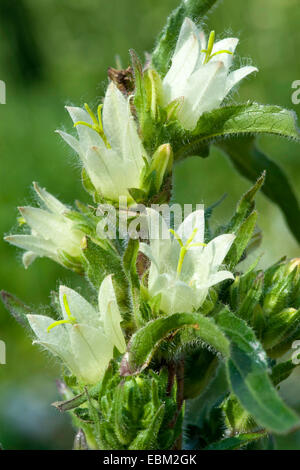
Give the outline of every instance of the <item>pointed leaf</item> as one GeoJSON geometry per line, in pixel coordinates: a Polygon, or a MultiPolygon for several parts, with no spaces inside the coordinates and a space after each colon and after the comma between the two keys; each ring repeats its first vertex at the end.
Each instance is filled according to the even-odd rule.
{"type": "Polygon", "coordinates": [[[300,206],[292,187],[287,177],[281,168],[265,154],[255,146],[255,138],[251,137],[246,137],[238,139],[230,139],[218,142],[217,146],[224,150],[227,155],[231,160],[236,169],[245,177],[254,182],[265,169],[266,171],[266,179],[261,191],[281,209],[286,219],[288,225],[295,238],[300,242],[300,225],[298,222],[300,219],[300,206]]]}
{"type": "Polygon", "coordinates": [[[268,362],[266,354],[261,345],[256,338],[252,329],[243,321],[225,309],[217,317],[217,323],[227,336],[231,343],[230,350],[230,358],[227,362],[227,371],[232,390],[242,405],[254,418],[259,424],[268,430],[277,434],[285,434],[300,426],[300,419],[292,410],[287,407],[277,393],[268,374],[268,362]]]}
{"type": "Polygon", "coordinates": [[[9,312],[15,319],[19,323],[23,326],[29,326],[27,315],[33,313],[31,308],[27,306],[20,300],[15,296],[3,290],[1,294],[2,301],[6,308],[9,312]]]}

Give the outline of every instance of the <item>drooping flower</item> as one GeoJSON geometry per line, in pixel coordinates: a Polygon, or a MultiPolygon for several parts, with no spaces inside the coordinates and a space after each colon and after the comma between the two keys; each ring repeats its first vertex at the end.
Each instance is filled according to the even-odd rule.
{"type": "Polygon", "coordinates": [[[29,323],[37,338],[34,342],[43,346],[61,359],[80,382],[87,384],[93,384],[100,381],[113,355],[114,346],[122,353],[126,351],[126,343],[120,325],[122,320],[119,310],[113,286],[111,276],[107,276],[100,285],[98,300],[98,310],[75,291],[64,286],[60,286],[59,297],[63,319],[54,322],[52,318],[41,315],[27,315],[29,323]]]}
{"type": "Polygon", "coordinates": [[[39,187],[35,182],[33,186],[44,208],[31,207],[29,206],[19,208],[21,215],[20,220],[21,224],[27,224],[31,229],[31,234],[16,234],[5,237],[5,240],[16,246],[26,250],[23,256],[23,262],[26,269],[37,257],[48,257],[62,264],[68,264],[73,265],[74,269],[80,265],[81,251],[81,241],[85,234],[76,228],[74,224],[66,215],[69,209],[56,198],[44,189],[39,187]]]}
{"type": "Polygon", "coordinates": [[[152,209],[147,209],[147,215],[150,244],[140,243],[140,249],[151,261],[148,280],[148,289],[151,297],[161,295],[160,308],[166,314],[198,311],[208,294],[210,287],[221,282],[226,279],[234,279],[233,274],[226,270],[220,270],[221,265],[235,238],[234,234],[223,234],[213,239],[206,245],[204,241],[204,210],[198,210],[192,213],[185,219],[176,232],[169,230],[165,221],[158,212],[152,209]]]}
{"type": "Polygon", "coordinates": [[[251,66],[246,66],[230,72],[233,60],[233,55],[239,40],[235,38],[226,38],[215,43],[215,32],[211,33],[207,44],[204,32],[198,28],[190,19],[186,18],[183,23],[178,39],[171,66],[163,80],[163,103],[165,107],[174,105],[174,109],[177,109],[177,117],[183,127],[190,130],[194,129],[200,116],[205,112],[210,111],[220,106],[224,99],[234,86],[244,78],[259,69],[251,66]]]}
{"type": "Polygon", "coordinates": [[[79,140],[64,132],[57,131],[63,138],[78,154],[90,179],[98,194],[104,198],[117,202],[120,196],[129,197],[128,189],[133,188],[142,189],[143,174],[148,157],[137,132],[137,128],[130,110],[130,103],[112,81],[108,87],[104,100],[104,104],[98,107],[98,117],[96,117],[87,105],[85,110],[78,107],[66,107],[77,129],[79,140]]]}

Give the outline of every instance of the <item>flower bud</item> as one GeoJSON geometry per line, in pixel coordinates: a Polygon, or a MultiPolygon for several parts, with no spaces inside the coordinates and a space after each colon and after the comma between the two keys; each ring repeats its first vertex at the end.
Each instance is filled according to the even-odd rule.
{"type": "Polygon", "coordinates": [[[170,144],[163,144],[157,149],[152,158],[147,179],[149,179],[150,185],[152,192],[157,193],[160,189],[162,185],[164,178],[167,174],[171,173],[173,164],[173,153],[172,148],[170,144]]]}
{"type": "MultiPolygon", "coordinates": [[[[143,374],[137,377],[120,378],[118,369],[113,374],[108,370],[103,380],[103,385],[100,392],[99,403],[102,418],[100,424],[100,433],[102,437],[102,445],[104,449],[116,450],[123,449],[129,450],[158,449],[170,448],[177,437],[177,427],[172,428],[168,427],[176,411],[176,386],[168,397],[166,393],[168,380],[166,372],[162,371],[159,376],[153,373],[149,375],[143,374]]],[[[178,418],[181,422],[182,417],[181,413],[178,418]]]]}
{"type": "Polygon", "coordinates": [[[266,350],[271,350],[276,346],[282,343],[286,343],[292,337],[294,332],[298,329],[300,318],[300,311],[293,308],[286,308],[279,313],[271,315],[268,320],[265,332],[263,336],[263,345],[266,350]]]}

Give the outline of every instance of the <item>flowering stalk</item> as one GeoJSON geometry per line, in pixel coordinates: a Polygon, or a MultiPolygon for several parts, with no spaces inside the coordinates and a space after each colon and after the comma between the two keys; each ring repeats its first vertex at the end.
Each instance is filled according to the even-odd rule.
{"type": "MultiPolygon", "coordinates": [[[[293,114],[278,107],[248,103],[239,105],[224,103],[234,86],[258,69],[249,66],[232,70],[237,38],[227,38],[216,42],[214,30],[206,39],[203,31],[190,19],[207,13],[215,0],[184,0],[172,14],[161,35],[151,59],[143,66],[131,50],[132,67],[121,71],[109,69],[111,81],[96,114],[88,107],[67,107],[78,134],[78,139],[62,131],[56,131],[77,152],[82,163],[82,183],[93,198],[92,202],[115,209],[116,203],[123,198],[128,206],[124,238],[117,230],[114,240],[102,229],[105,221],[96,207],[77,203],[77,210],[72,210],[34,183],[42,207],[21,207],[20,225],[30,227],[30,233],[8,235],[7,241],[25,250],[23,261],[26,268],[38,257],[45,256],[85,276],[92,292],[89,300],[67,286],[60,286],[58,298],[54,299],[59,311],[55,318],[37,314],[14,296],[2,291],[2,298],[7,308],[18,321],[30,327],[34,334],[34,343],[54,354],[64,365],[65,375],[59,387],[63,401],[54,404],[59,410],[71,412],[77,431],[74,448],[126,449],[232,449],[264,443],[263,438],[269,434],[288,433],[300,426],[300,417],[285,404],[275,389],[299,364],[283,357],[300,338],[300,275],[299,260],[282,260],[266,270],[257,269],[259,259],[244,271],[241,263],[259,243],[256,228],[255,196],[260,189],[284,208],[291,227],[296,235],[295,222],[300,214],[299,206],[287,179],[279,168],[253,146],[254,135],[264,133],[275,134],[300,141],[293,114]],[[255,181],[254,186],[241,198],[231,219],[226,223],[213,229],[210,223],[216,205],[192,212],[177,228],[167,224],[157,208],[150,207],[153,202],[170,203],[173,195],[170,182],[175,161],[191,155],[209,156],[211,143],[217,143],[230,157],[243,175],[255,181]],[[148,237],[130,237],[130,223],[137,225],[143,221],[147,223],[148,237]],[[146,205],[140,220],[137,216],[141,202],[146,205]],[[268,166],[270,173],[260,175],[263,166],[268,166]]],[[[115,220],[121,220],[122,208],[115,220]]]]}

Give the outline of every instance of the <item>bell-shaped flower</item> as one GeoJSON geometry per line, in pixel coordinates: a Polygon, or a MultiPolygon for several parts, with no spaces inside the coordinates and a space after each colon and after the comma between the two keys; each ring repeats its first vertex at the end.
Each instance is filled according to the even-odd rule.
{"type": "Polygon", "coordinates": [[[74,269],[79,269],[80,265],[81,251],[81,241],[85,234],[76,228],[75,224],[66,215],[69,209],[57,199],[35,183],[34,182],[33,186],[44,208],[30,207],[20,207],[19,209],[21,216],[19,220],[21,224],[27,224],[31,229],[31,234],[16,234],[5,237],[5,240],[12,244],[25,250],[27,250],[23,256],[23,262],[26,269],[36,258],[45,256],[74,269]]]}
{"type": "Polygon", "coordinates": [[[126,343],[120,325],[122,320],[119,310],[114,290],[111,276],[107,276],[100,285],[98,300],[98,309],[94,308],[91,304],[75,291],[64,286],[60,286],[59,297],[63,319],[56,321],[49,317],[41,315],[27,315],[29,323],[37,338],[34,342],[43,346],[61,359],[72,373],[77,377],[80,383],[87,384],[93,384],[101,380],[110,361],[113,357],[113,351],[115,346],[121,354],[126,351],[126,343]]]}
{"type": "Polygon", "coordinates": [[[250,74],[258,70],[254,67],[246,66],[231,72],[233,57],[238,42],[237,38],[226,38],[215,43],[215,34],[213,30],[207,43],[204,33],[187,17],[183,23],[172,59],[172,64],[163,80],[163,106],[177,110],[177,117],[183,127],[190,130],[194,129],[200,116],[204,113],[219,107],[227,95],[237,83],[250,74]]]}
{"type": "Polygon", "coordinates": [[[230,271],[219,269],[235,238],[234,234],[224,234],[215,238],[207,244],[204,243],[204,210],[198,210],[190,214],[179,227],[177,231],[169,230],[165,221],[158,212],[152,209],[147,209],[147,215],[150,244],[140,243],[140,249],[151,261],[148,279],[148,290],[151,297],[160,296],[160,309],[166,314],[198,311],[208,294],[210,287],[221,282],[226,279],[233,279],[233,275],[230,271]]]}
{"type": "Polygon", "coordinates": [[[130,109],[130,101],[118,89],[112,81],[107,89],[103,105],[98,106],[98,116],[97,118],[86,104],[84,109],[77,107],[66,107],[78,131],[78,140],[65,132],[57,131],[63,138],[78,154],[92,184],[99,195],[104,198],[113,201],[118,201],[120,196],[128,197],[129,202],[131,199],[127,190],[133,188],[142,189],[143,174],[148,157],[139,137],[136,125],[130,109]]]}

